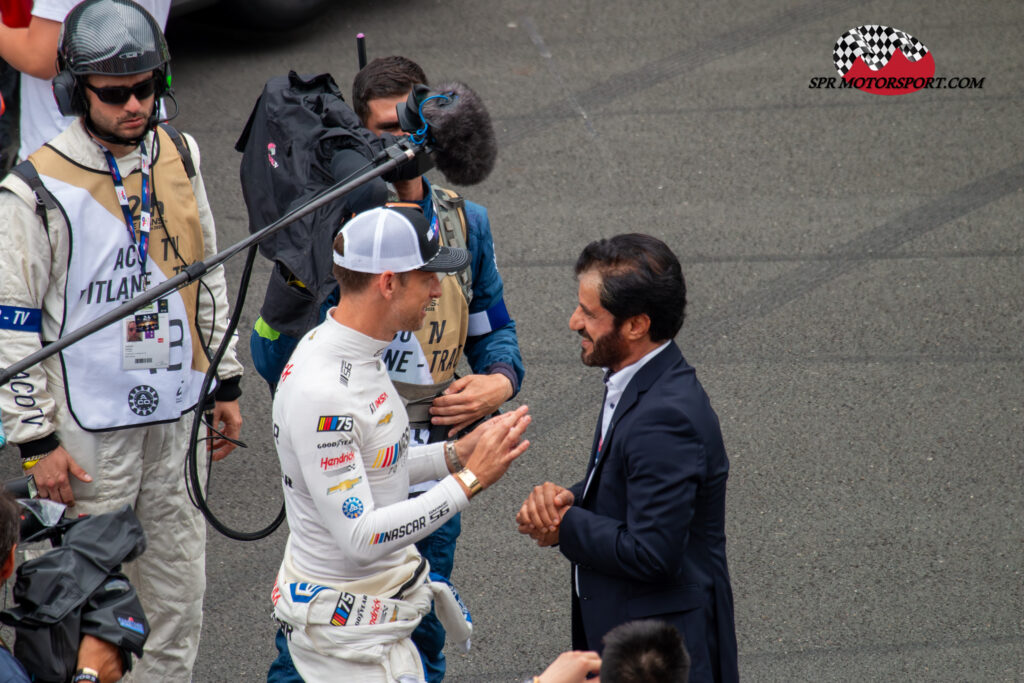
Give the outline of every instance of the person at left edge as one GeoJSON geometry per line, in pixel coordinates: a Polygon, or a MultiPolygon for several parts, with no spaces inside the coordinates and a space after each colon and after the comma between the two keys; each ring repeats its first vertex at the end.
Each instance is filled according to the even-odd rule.
{"type": "MultiPolygon", "coordinates": [[[[5,177],[0,185],[0,363],[6,367],[173,275],[178,269],[217,252],[215,227],[199,169],[199,152],[195,140],[159,122],[154,113],[166,86],[170,57],[159,25],[144,9],[129,0],[86,0],[71,11],[63,24],[54,92],[60,106],[78,119],[5,177]]],[[[103,513],[131,503],[146,532],[149,550],[125,569],[153,626],[133,681],[188,681],[197,652],[205,584],[205,524],[188,499],[182,472],[191,415],[208,362],[203,345],[218,346],[225,332],[228,307],[223,269],[216,269],[197,282],[142,310],[147,339],[126,344],[128,316],[16,376],[0,390],[0,407],[9,441],[19,446],[24,468],[34,475],[40,495],[71,505],[75,514],[103,513]]],[[[219,365],[214,423],[227,438],[240,434],[239,386],[242,370],[232,346],[219,365]]],[[[224,458],[234,447],[226,438],[214,439],[212,458],[224,458]]]]}

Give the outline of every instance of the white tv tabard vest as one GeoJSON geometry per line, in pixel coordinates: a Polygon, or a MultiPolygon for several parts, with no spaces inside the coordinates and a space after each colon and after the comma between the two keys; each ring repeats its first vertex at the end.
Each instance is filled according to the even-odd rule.
{"type": "MultiPolygon", "coordinates": [[[[29,157],[59,207],[48,213],[50,231],[66,225],[70,244],[60,337],[70,333],[144,291],[163,282],[185,266],[204,257],[202,230],[192,186],[173,142],[165,132],[158,129],[159,149],[152,163],[152,222],[145,276],[141,272],[137,247],[128,231],[110,172],[84,168],[46,145],[29,157]]],[[[84,430],[101,431],[172,421],[195,405],[208,363],[195,330],[197,283],[166,296],[161,307],[166,315],[141,316],[139,326],[155,341],[168,344],[165,368],[125,369],[125,324],[115,323],[66,348],[59,354],[70,413],[84,430]]],[[[122,180],[138,227],[141,175],[137,170],[122,180]]]]}

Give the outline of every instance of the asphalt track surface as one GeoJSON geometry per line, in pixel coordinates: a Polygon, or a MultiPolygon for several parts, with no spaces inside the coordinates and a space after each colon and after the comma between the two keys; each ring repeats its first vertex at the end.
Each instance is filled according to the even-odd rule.
{"type": "MultiPolygon", "coordinates": [[[[556,550],[538,548],[515,532],[514,513],[532,486],[547,479],[569,485],[583,476],[600,399],[600,375],[578,360],[578,338],[566,326],[576,298],[571,264],[588,240],[637,230],[664,238],[681,257],[689,288],[688,318],[678,340],[717,408],[731,459],[727,527],[742,677],[751,681],[1024,681],[1024,419],[1024,268],[1020,53],[1013,49],[1024,26],[1024,9],[1016,3],[878,2],[575,3],[436,1],[344,2],[306,29],[284,35],[252,35],[177,19],[168,28],[182,113],[175,124],[198,138],[222,248],[248,234],[233,145],[265,80],[288,70],[333,73],[346,93],[355,72],[355,33],[367,33],[370,57],[401,52],[421,63],[432,79],[464,79],[484,97],[498,130],[501,157],[491,178],[465,193],[489,208],[509,308],[517,322],[528,377],[517,401],[532,406],[531,450],[465,513],[454,578],[472,611],[476,628],[470,655],[449,648],[449,681],[518,681],[541,671],[569,642],[569,564],[556,550]],[[884,24],[912,33],[932,51],[938,76],[984,77],[983,88],[927,90],[895,97],[807,87],[812,77],[836,76],[831,49],[841,34],[861,24],[884,24]]],[[[259,681],[274,656],[270,592],[287,533],[283,528],[265,540],[241,544],[210,531],[204,628],[195,681],[259,681]]],[[[253,371],[243,382],[244,439],[250,447],[214,467],[211,504],[226,523],[251,530],[269,523],[282,503],[266,387],[253,371]]],[[[262,298],[268,267],[259,263],[242,318],[243,349],[262,298]]],[[[241,257],[228,264],[229,284],[238,285],[241,257]]]]}

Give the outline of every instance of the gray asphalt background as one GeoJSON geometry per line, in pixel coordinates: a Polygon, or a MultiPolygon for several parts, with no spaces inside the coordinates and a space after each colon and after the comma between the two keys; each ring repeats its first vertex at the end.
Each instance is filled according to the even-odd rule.
{"type": "MultiPolygon", "coordinates": [[[[1022,208],[1021,51],[1024,10],[1019,3],[903,2],[570,2],[439,0],[390,2],[344,1],[306,29],[285,35],[250,35],[181,18],[169,26],[180,128],[197,136],[222,248],[248,234],[234,143],[266,78],[291,70],[333,73],[347,94],[356,69],[354,35],[365,31],[371,57],[401,52],[421,63],[432,79],[463,79],[483,95],[499,132],[500,158],[492,177],[466,194],[489,208],[509,308],[517,322],[528,377],[517,400],[531,405],[533,447],[465,516],[454,578],[473,613],[476,631],[469,656],[449,649],[449,681],[519,681],[540,671],[570,643],[568,563],[556,550],[538,548],[515,532],[514,513],[532,486],[547,479],[569,485],[583,476],[600,397],[600,374],[578,361],[578,341],[566,325],[576,297],[571,265],[588,240],[636,230],[665,239],[682,259],[689,287],[688,318],[678,340],[717,408],[731,459],[728,532],[741,672],[750,681],[1024,681],[1024,490],[1022,208]],[[933,52],[938,76],[985,77],[983,89],[923,91],[899,97],[807,88],[810,77],[835,75],[831,48],[841,33],[861,24],[889,24],[913,34],[933,52]]],[[[195,681],[259,681],[274,655],[269,595],[287,532],[251,544],[227,540],[210,529],[205,622],[195,681]]],[[[252,371],[243,382],[244,438],[250,447],[214,467],[212,505],[227,523],[251,530],[272,520],[281,502],[266,386],[252,371]]],[[[263,294],[268,267],[260,262],[242,315],[242,355],[263,294]]],[[[228,264],[229,283],[236,288],[243,260],[228,264]]]]}

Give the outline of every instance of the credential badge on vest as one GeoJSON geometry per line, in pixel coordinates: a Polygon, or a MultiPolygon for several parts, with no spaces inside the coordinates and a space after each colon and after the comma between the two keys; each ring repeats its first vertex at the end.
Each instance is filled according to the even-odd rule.
{"type": "Polygon", "coordinates": [[[136,414],[142,416],[147,416],[155,412],[159,403],[159,396],[157,391],[153,387],[146,385],[139,385],[130,390],[128,398],[129,408],[136,414]]]}

